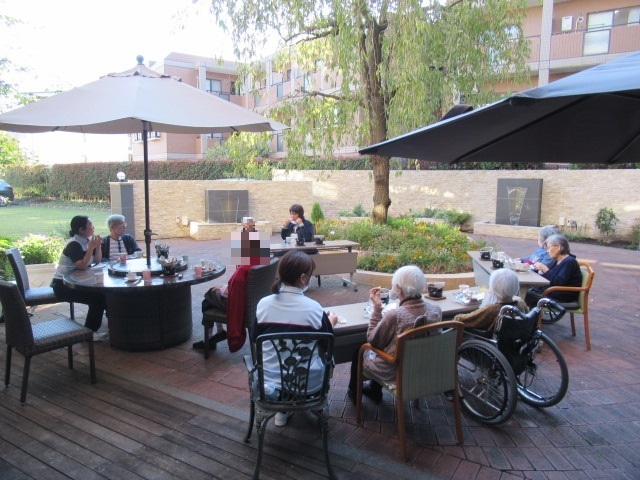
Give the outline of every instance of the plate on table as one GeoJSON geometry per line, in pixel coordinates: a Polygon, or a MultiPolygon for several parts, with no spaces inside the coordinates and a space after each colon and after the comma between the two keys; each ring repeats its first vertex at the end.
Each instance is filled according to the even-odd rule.
{"type": "Polygon", "coordinates": [[[532,268],[532,266],[528,264],[522,264],[522,265],[518,267],[514,267],[514,270],[517,272],[522,273],[530,271],[532,268]]]}
{"type": "Polygon", "coordinates": [[[481,304],[484,297],[484,293],[480,292],[473,296],[469,296],[461,292],[457,292],[459,293],[454,293],[455,302],[464,305],[476,305],[481,304]]]}

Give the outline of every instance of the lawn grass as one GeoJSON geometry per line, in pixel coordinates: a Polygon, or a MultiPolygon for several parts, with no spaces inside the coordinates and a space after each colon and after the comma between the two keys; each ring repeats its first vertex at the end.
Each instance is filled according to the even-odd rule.
{"type": "Polygon", "coordinates": [[[16,240],[30,234],[58,235],[64,238],[68,238],[69,225],[71,218],[76,215],[88,215],[95,226],[96,233],[103,236],[109,234],[106,225],[106,220],[110,214],[109,210],[81,206],[77,207],[45,206],[23,205],[10,204],[6,207],[0,208],[0,235],[16,239],[16,240]]]}

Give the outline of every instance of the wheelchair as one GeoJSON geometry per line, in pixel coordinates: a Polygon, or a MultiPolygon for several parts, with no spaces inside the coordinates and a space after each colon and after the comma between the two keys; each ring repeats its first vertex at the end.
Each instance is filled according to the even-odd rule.
{"type": "Polygon", "coordinates": [[[518,397],[528,404],[537,407],[549,407],[557,404],[563,399],[568,389],[569,377],[566,361],[556,344],[537,327],[542,310],[550,310],[559,315],[564,314],[564,308],[551,300],[543,297],[528,314],[523,314],[516,306],[502,306],[493,332],[477,329],[465,329],[465,338],[459,350],[458,379],[463,409],[475,420],[488,425],[498,425],[508,420],[515,410],[518,397]]]}

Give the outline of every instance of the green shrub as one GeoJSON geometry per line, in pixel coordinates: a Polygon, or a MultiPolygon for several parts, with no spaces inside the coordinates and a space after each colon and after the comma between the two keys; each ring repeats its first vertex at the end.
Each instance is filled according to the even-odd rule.
{"type": "Polygon", "coordinates": [[[324,216],[321,208],[319,203],[315,202],[312,206],[311,214],[310,216],[311,222],[315,224],[319,221],[324,219],[324,216]]]}
{"type": "Polygon", "coordinates": [[[15,245],[19,248],[26,265],[34,264],[58,262],[66,241],[61,237],[31,234],[17,241],[15,245]]]}
{"type": "Polygon", "coordinates": [[[13,280],[14,277],[12,268],[6,255],[6,250],[13,246],[14,240],[9,237],[1,236],[0,239],[0,279],[7,280],[13,280]]]}
{"type": "Polygon", "coordinates": [[[342,210],[338,212],[338,215],[344,217],[367,217],[371,215],[369,211],[368,213],[361,204],[357,204],[352,210],[342,210]]]}
{"type": "Polygon", "coordinates": [[[433,218],[445,220],[449,224],[461,227],[471,218],[471,214],[467,212],[464,212],[456,210],[439,210],[433,214],[433,218]]]}
{"type": "Polygon", "coordinates": [[[596,226],[602,235],[607,239],[609,234],[615,232],[616,226],[618,219],[614,212],[612,208],[607,207],[603,207],[597,213],[595,222],[596,226]]]}
{"type": "Polygon", "coordinates": [[[430,224],[421,223],[415,226],[410,219],[399,219],[395,218],[382,225],[375,224],[370,220],[355,222],[326,219],[316,225],[317,234],[324,234],[328,240],[347,239],[360,243],[360,253],[358,259],[358,268],[377,272],[392,273],[401,266],[411,264],[416,265],[428,274],[469,272],[472,268],[471,261],[466,252],[470,250],[476,250],[484,246],[484,242],[473,242],[457,228],[446,223],[430,224]]]}

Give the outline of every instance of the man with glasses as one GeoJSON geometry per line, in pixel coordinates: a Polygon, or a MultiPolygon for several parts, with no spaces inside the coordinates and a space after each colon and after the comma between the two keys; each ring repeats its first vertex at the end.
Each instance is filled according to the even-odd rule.
{"type": "Polygon", "coordinates": [[[131,255],[141,250],[133,236],[128,234],[124,233],[127,226],[124,215],[114,214],[107,219],[107,223],[110,233],[108,237],[103,238],[102,249],[102,254],[103,258],[115,259],[118,258],[120,253],[125,253],[131,255]]]}

